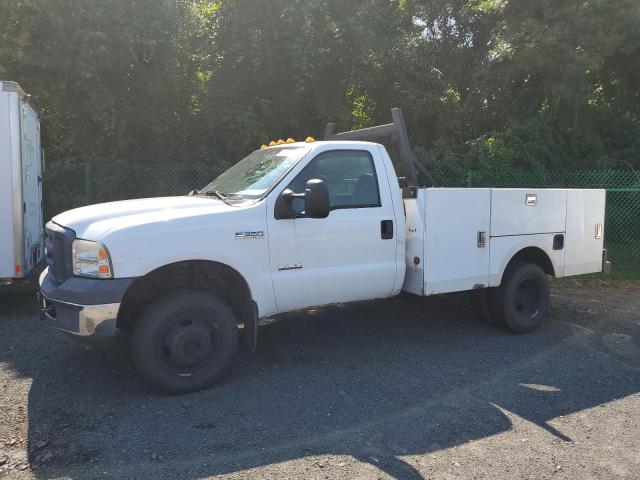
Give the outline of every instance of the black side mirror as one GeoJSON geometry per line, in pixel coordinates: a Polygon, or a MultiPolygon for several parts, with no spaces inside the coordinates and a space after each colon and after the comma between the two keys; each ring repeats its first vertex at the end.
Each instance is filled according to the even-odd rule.
{"type": "Polygon", "coordinates": [[[330,210],[330,202],[328,190],[324,181],[319,179],[311,179],[307,181],[304,193],[295,193],[289,189],[284,190],[280,195],[276,202],[274,215],[275,219],[291,219],[299,217],[316,218],[324,218],[328,217],[330,210]],[[304,209],[303,215],[298,215],[292,205],[294,198],[304,199],[304,209]]]}
{"type": "Polygon", "coordinates": [[[327,218],[330,211],[330,202],[328,189],[324,181],[320,179],[309,179],[306,184],[304,202],[305,200],[305,215],[310,218],[327,218]]]}

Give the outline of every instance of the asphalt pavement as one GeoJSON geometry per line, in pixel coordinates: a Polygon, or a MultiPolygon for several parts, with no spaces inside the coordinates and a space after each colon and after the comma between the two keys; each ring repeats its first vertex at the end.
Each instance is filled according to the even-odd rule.
{"type": "Polygon", "coordinates": [[[229,377],[218,386],[188,395],[168,396],[143,383],[132,369],[124,336],[112,347],[88,348],[49,328],[39,318],[33,294],[28,288],[3,287],[0,297],[0,478],[127,478],[144,479],[169,478],[387,478],[588,479],[640,479],[640,282],[557,282],[553,289],[551,318],[538,332],[520,336],[481,322],[464,294],[425,298],[407,297],[320,308],[282,315],[261,329],[257,353],[242,353],[229,377]]]}

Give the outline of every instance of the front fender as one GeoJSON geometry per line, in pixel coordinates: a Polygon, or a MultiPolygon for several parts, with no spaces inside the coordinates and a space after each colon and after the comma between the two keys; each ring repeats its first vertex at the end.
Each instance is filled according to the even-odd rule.
{"type": "Polygon", "coordinates": [[[232,224],[218,225],[213,222],[207,225],[182,223],[179,227],[170,221],[152,228],[145,228],[138,231],[121,230],[105,236],[99,240],[107,247],[111,256],[115,276],[119,278],[142,277],[157,269],[170,264],[184,261],[201,260],[221,263],[235,270],[245,279],[254,300],[258,305],[261,317],[276,313],[276,308],[269,265],[268,242],[264,214],[257,211],[253,215],[245,216],[232,224]],[[263,232],[262,236],[250,237],[236,236],[236,232],[263,232]]]}

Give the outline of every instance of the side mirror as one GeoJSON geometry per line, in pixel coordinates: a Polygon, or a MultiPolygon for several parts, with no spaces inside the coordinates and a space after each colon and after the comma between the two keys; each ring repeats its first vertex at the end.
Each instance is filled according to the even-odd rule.
{"type": "Polygon", "coordinates": [[[319,179],[311,179],[307,181],[304,193],[295,193],[289,189],[284,190],[280,195],[276,202],[274,215],[275,219],[293,219],[298,217],[315,218],[324,218],[328,217],[330,210],[330,202],[328,190],[324,181],[319,179]],[[304,214],[300,215],[295,211],[292,204],[295,198],[304,200],[304,214]]]}
{"type": "Polygon", "coordinates": [[[320,179],[309,179],[306,184],[304,200],[305,204],[305,215],[310,218],[327,218],[330,211],[330,201],[328,189],[324,181],[320,179]]]}

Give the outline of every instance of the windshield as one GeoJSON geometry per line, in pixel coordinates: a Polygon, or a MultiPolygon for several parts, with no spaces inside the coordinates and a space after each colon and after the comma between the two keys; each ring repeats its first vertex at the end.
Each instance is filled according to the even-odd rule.
{"type": "Polygon", "coordinates": [[[241,199],[259,199],[272,188],[290,168],[294,166],[304,155],[311,150],[307,147],[292,147],[272,147],[256,151],[249,155],[222,174],[198,192],[202,195],[212,194],[217,191],[221,196],[241,199]]]}

